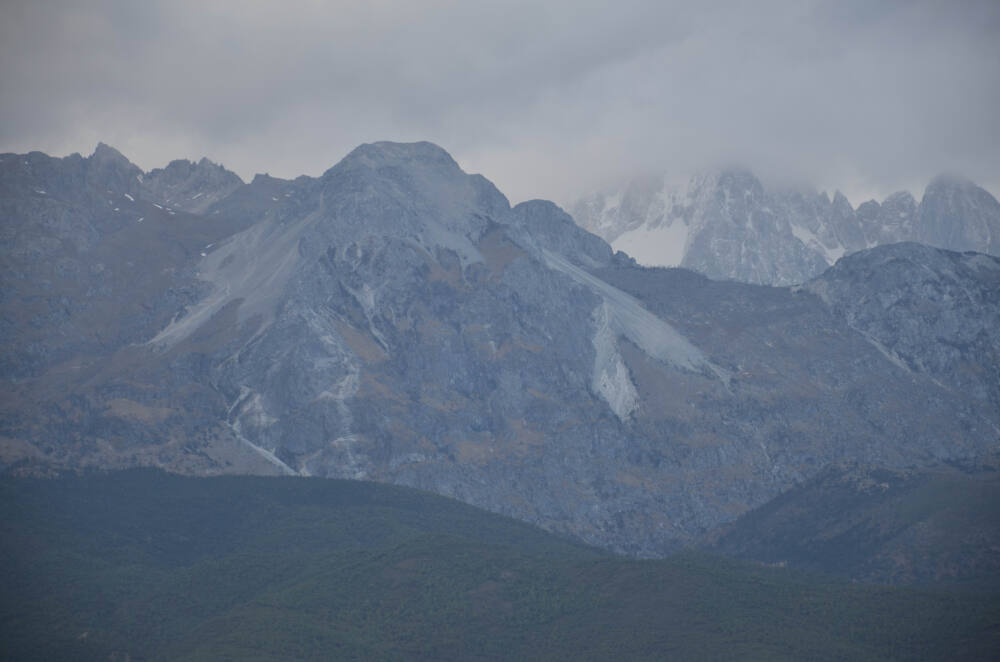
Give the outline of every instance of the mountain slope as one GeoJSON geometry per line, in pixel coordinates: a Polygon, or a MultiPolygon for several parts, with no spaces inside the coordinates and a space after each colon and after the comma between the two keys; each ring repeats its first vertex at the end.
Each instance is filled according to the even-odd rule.
{"type": "MultiPolygon", "coordinates": [[[[951,389],[975,401],[983,402],[1000,409],[1000,258],[976,253],[959,253],[940,250],[917,244],[901,243],[851,255],[802,288],[819,296],[834,312],[907,371],[929,374],[951,389]]],[[[959,425],[967,425],[960,414],[959,425]]]]}
{"type": "Polygon", "coordinates": [[[890,583],[956,585],[981,591],[996,591],[1000,584],[1000,529],[997,524],[1000,507],[1000,479],[994,460],[978,466],[941,466],[920,470],[892,471],[867,467],[832,467],[708,536],[705,546],[713,551],[764,563],[821,571],[860,581],[875,581],[890,583]]]}
{"type": "MultiPolygon", "coordinates": [[[[48,288],[43,300],[13,289],[9,310],[20,311],[37,301],[71,301],[83,287],[108,305],[95,312],[70,310],[66,318],[30,318],[3,342],[10,366],[0,407],[0,456],[8,472],[46,471],[53,467],[156,465],[195,475],[254,472],[361,478],[420,487],[637,556],[663,555],[836,463],[850,461],[896,469],[982,455],[997,449],[1000,412],[988,398],[969,398],[924,364],[906,365],[839,309],[810,291],[710,281],[687,270],[643,269],[575,225],[553,204],[535,201],[513,207],[484,177],[464,173],[445,151],[428,143],[378,143],[359,147],[321,177],[286,180],[258,176],[198,214],[186,214],[130,194],[140,208],[111,207],[106,193],[113,186],[139,184],[131,167],[106,149],[89,160],[33,157],[57,174],[49,197],[76,195],[62,226],[35,212],[31,180],[10,179],[10,224],[44,245],[63,231],[60,247],[77,241],[78,277],[64,284],[48,277],[49,263],[5,257],[4,281],[48,288]],[[128,270],[129,254],[147,243],[156,255],[134,273],[156,275],[148,287],[128,270]],[[92,319],[109,331],[88,339],[92,319]],[[138,213],[147,208],[161,212],[139,224],[138,213]]],[[[992,270],[952,268],[950,259],[904,247],[913,270],[936,270],[970,292],[989,290],[992,270]]],[[[948,341],[917,315],[913,321],[924,333],[915,353],[941,352],[948,341]]],[[[983,362],[982,389],[996,383],[988,342],[968,359],[983,362]]],[[[974,315],[963,299],[929,300],[939,310],[974,315]]],[[[996,314],[996,302],[983,297],[982,320],[996,314]]]]}
{"type": "Polygon", "coordinates": [[[0,479],[0,561],[0,644],[5,659],[89,660],[302,659],[664,659],[766,658],[771,659],[985,659],[997,648],[997,615],[990,597],[853,585],[801,574],[689,554],[665,560],[640,562],[612,558],[525,525],[431,495],[392,486],[318,479],[229,477],[197,480],[148,471],[40,480],[0,479]]]}

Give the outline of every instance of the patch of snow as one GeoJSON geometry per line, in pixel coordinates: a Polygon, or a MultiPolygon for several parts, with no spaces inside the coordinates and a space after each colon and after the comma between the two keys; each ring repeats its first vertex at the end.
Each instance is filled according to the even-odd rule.
{"type": "Polygon", "coordinates": [[[35,189],[35,192],[42,195],[46,195],[47,194],[45,190],[39,189],[35,189]]]}
{"type": "Polygon", "coordinates": [[[153,202],[153,206],[158,208],[162,210],[164,208],[158,204],[154,203],[153,202]]]}
{"type": "Polygon", "coordinates": [[[141,184],[143,181],[143,175],[141,174],[137,174],[136,177],[136,178],[141,184]]]}
{"type": "Polygon", "coordinates": [[[206,252],[202,252],[200,253],[201,257],[206,257],[207,255],[207,253],[206,252]]]}
{"type": "Polygon", "coordinates": [[[278,201],[278,198],[276,197],[271,197],[272,201],[278,201]]]}
{"type": "Polygon", "coordinates": [[[141,218],[137,219],[137,222],[141,223],[144,219],[144,217],[139,217],[141,218]]]}
{"type": "Polygon", "coordinates": [[[120,208],[116,207],[114,208],[113,209],[114,212],[118,212],[120,208]]]}
{"type": "Polygon", "coordinates": [[[125,192],[124,197],[133,202],[135,201],[133,197],[130,194],[126,193],[125,192]]]}
{"type": "Polygon", "coordinates": [[[194,200],[202,196],[204,192],[200,192],[190,198],[190,200],[194,200]]]}
{"type": "Polygon", "coordinates": [[[679,218],[675,218],[671,224],[651,228],[647,225],[625,232],[614,240],[611,245],[615,249],[626,253],[642,265],[671,267],[680,265],[686,252],[690,228],[679,218]]]}

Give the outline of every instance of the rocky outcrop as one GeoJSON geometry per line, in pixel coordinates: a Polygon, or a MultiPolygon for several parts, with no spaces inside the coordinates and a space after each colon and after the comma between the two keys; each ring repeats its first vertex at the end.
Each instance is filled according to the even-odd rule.
{"type": "MultiPolygon", "coordinates": [[[[838,315],[890,358],[909,371],[927,374],[955,391],[1000,410],[1000,258],[977,253],[957,253],[912,243],[901,243],[880,247],[846,257],[822,275],[805,285],[804,289],[817,294],[838,315]]],[[[965,422],[960,418],[955,425],[964,426],[965,422]]]]}
{"type": "Polygon", "coordinates": [[[940,176],[929,184],[920,205],[916,230],[912,239],[918,242],[958,251],[976,251],[1000,256],[1000,203],[988,192],[964,178],[952,176],[940,176]]]}
{"type": "Polygon", "coordinates": [[[195,213],[201,213],[242,186],[243,182],[237,175],[203,157],[198,163],[185,160],[175,160],[162,169],[155,169],[142,176],[142,191],[143,197],[177,209],[195,213]]]}

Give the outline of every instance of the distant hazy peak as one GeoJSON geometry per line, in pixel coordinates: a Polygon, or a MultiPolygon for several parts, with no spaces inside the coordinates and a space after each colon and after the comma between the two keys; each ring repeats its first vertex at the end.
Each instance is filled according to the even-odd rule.
{"type": "Polygon", "coordinates": [[[926,190],[937,189],[952,189],[967,190],[981,188],[969,179],[961,175],[954,173],[941,173],[933,178],[927,185],[926,190]]]}
{"type": "Polygon", "coordinates": [[[890,205],[897,206],[905,206],[915,208],[917,204],[916,200],[910,192],[906,191],[899,191],[889,195],[883,202],[882,206],[890,205]]]}
{"type": "Polygon", "coordinates": [[[835,192],[832,201],[832,203],[836,208],[854,211],[847,197],[838,189],[835,192]]]}
{"type": "Polygon", "coordinates": [[[142,170],[117,150],[100,141],[91,156],[86,160],[93,175],[105,181],[115,189],[132,189],[131,182],[127,181],[142,173],[142,170]]]}
{"type": "Polygon", "coordinates": [[[270,183],[283,183],[289,181],[283,179],[274,177],[267,173],[256,173],[250,183],[252,185],[260,185],[270,183]]]}
{"type": "Polygon", "coordinates": [[[136,167],[120,152],[116,149],[100,141],[89,158],[94,161],[99,162],[118,162],[132,167],[136,167]]]}
{"type": "Polygon", "coordinates": [[[209,178],[223,178],[243,184],[242,179],[236,174],[203,156],[199,161],[195,162],[185,159],[175,159],[162,168],[156,168],[146,173],[146,177],[166,176],[173,179],[192,177],[209,178]]]}
{"type": "Polygon", "coordinates": [[[750,189],[763,188],[762,184],[753,172],[748,169],[743,167],[731,166],[719,169],[713,172],[708,173],[708,179],[715,181],[721,187],[736,187],[750,189]]]}
{"type": "Polygon", "coordinates": [[[974,250],[995,255],[1000,254],[1000,203],[987,191],[965,178],[953,175],[942,175],[935,178],[926,188],[919,210],[919,221],[916,237],[918,241],[955,250],[974,250]]]}
{"type": "Polygon", "coordinates": [[[873,199],[855,209],[844,194],[837,189],[832,196],[799,186],[789,189],[766,189],[752,172],[739,166],[705,170],[683,181],[648,175],[632,179],[617,188],[583,197],[571,207],[577,223],[649,266],[686,266],[714,278],[732,279],[754,283],[788,285],[807,281],[850,252],[892,242],[915,241],[954,250],[974,250],[991,254],[1000,254],[1000,204],[986,191],[960,175],[940,175],[929,183],[920,204],[906,191],[891,194],[881,204],[873,199]]]}
{"type": "Polygon", "coordinates": [[[513,208],[524,212],[526,216],[533,217],[544,214],[560,214],[565,216],[571,218],[565,211],[552,201],[541,199],[531,199],[518,204],[513,208]]]}
{"type": "Polygon", "coordinates": [[[243,180],[236,174],[204,157],[197,162],[184,159],[172,160],[166,167],[153,169],[142,177],[142,192],[147,198],[188,211],[199,213],[230,194],[244,184],[243,180]]]}

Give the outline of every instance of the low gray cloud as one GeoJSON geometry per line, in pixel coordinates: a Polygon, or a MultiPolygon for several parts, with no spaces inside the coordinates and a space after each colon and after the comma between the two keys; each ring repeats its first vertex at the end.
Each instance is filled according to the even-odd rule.
{"type": "Polygon", "coordinates": [[[929,178],[942,171],[959,172],[1000,193],[1000,3],[776,1],[715,3],[540,1],[501,2],[373,0],[355,2],[198,0],[92,2],[9,0],[0,9],[0,150],[88,153],[99,139],[114,145],[146,169],[175,158],[208,156],[247,177],[264,170],[279,177],[321,173],[357,144],[374,140],[431,140],[447,148],[467,170],[483,172],[514,200],[544,196],[562,202],[641,170],[660,170],[679,175],[721,163],[744,163],[767,179],[844,188],[854,200],[907,187],[918,193],[929,178]]]}

